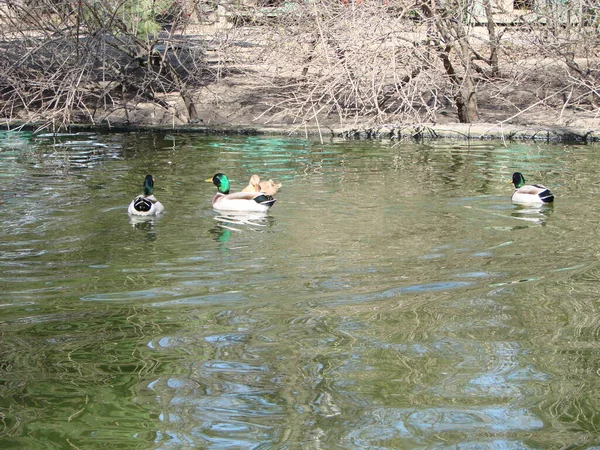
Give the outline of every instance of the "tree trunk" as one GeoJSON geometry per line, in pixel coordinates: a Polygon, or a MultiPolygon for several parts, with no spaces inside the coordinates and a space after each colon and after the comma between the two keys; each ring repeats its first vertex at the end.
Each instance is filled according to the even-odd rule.
{"type": "Polygon", "coordinates": [[[458,118],[460,123],[473,123],[479,121],[479,116],[477,102],[476,90],[472,83],[471,77],[465,77],[464,84],[455,98],[457,109],[458,118]]]}
{"type": "Polygon", "coordinates": [[[438,55],[442,62],[446,73],[457,92],[454,97],[459,123],[472,123],[479,121],[476,90],[471,59],[474,55],[467,41],[467,35],[464,24],[458,21],[449,10],[440,11],[441,6],[436,4],[435,0],[428,1],[424,0],[421,5],[422,10],[427,18],[434,23],[438,34],[443,45],[438,45],[438,55]],[[451,51],[454,50],[462,69],[462,73],[458,73],[451,59],[451,51]]]}
{"type": "Polygon", "coordinates": [[[493,18],[493,13],[492,9],[491,0],[484,0],[484,5],[486,16],[488,33],[490,45],[490,55],[489,62],[491,69],[491,76],[495,78],[499,77],[499,62],[498,55],[499,43],[499,39],[497,31],[495,22],[493,18]]]}

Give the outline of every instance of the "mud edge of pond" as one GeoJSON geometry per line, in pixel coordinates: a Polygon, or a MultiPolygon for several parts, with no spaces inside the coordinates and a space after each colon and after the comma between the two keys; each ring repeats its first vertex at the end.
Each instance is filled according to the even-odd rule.
{"type": "MultiPolygon", "coordinates": [[[[332,138],[353,139],[425,140],[434,139],[529,141],[555,143],[569,143],[588,144],[600,142],[600,130],[575,128],[559,126],[525,125],[502,125],[486,123],[476,124],[451,124],[385,125],[373,127],[326,127],[282,125],[278,126],[225,126],[185,125],[171,126],[167,125],[121,124],[112,125],[100,124],[71,124],[67,131],[138,132],[182,133],[197,133],[211,135],[273,135],[328,139],[332,138]]],[[[5,130],[20,130],[48,132],[51,131],[42,125],[30,123],[22,124],[12,122],[0,125],[5,130]]]]}

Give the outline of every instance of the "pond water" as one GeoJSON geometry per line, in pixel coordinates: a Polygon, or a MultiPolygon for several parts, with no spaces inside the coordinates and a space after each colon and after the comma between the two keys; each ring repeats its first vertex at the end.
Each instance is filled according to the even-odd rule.
{"type": "Polygon", "coordinates": [[[600,444],[600,242],[599,237],[600,153],[596,147],[489,142],[438,142],[412,143],[336,141],[323,144],[301,139],[148,134],[0,134],[0,449],[130,449],[230,448],[383,449],[446,448],[476,449],[587,448],[600,444]],[[284,184],[267,216],[224,217],[211,210],[210,202],[216,187],[203,181],[217,172],[227,173],[235,190],[244,187],[254,172],[284,184]],[[527,208],[511,205],[510,175],[517,170],[552,189],[557,199],[553,207],[527,208]],[[155,177],[155,192],[167,213],[151,221],[132,221],[125,211],[149,172],[155,177]]]}

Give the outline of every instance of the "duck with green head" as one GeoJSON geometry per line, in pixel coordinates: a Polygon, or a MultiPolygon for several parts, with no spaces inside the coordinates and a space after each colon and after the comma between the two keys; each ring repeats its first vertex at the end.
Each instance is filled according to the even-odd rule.
{"type": "Polygon", "coordinates": [[[221,173],[217,173],[211,178],[204,181],[211,182],[217,186],[218,190],[212,200],[212,205],[215,210],[224,211],[259,212],[267,212],[276,200],[270,195],[265,194],[261,192],[244,192],[230,193],[230,182],[226,175],[221,173]]]}
{"type": "Polygon", "coordinates": [[[154,182],[152,175],[147,175],[144,181],[143,188],[143,193],[135,198],[129,205],[128,210],[129,214],[137,216],[156,216],[164,211],[163,205],[157,200],[153,194],[154,182]]]}
{"type": "Polygon", "coordinates": [[[526,185],[524,177],[519,171],[512,174],[512,181],[515,187],[515,190],[512,195],[511,199],[513,203],[524,204],[541,204],[552,203],[554,200],[554,196],[549,189],[542,185],[537,184],[533,185],[526,185]]]}

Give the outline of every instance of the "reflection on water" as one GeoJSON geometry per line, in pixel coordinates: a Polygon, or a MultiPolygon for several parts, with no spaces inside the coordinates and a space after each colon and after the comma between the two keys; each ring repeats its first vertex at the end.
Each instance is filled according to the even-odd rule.
{"type": "Polygon", "coordinates": [[[554,204],[531,205],[516,205],[512,214],[512,217],[535,224],[543,226],[545,225],[548,218],[550,217],[554,210],[554,204]]]}
{"type": "Polygon", "coordinates": [[[209,137],[181,134],[48,134],[4,133],[0,135],[0,203],[2,210],[0,253],[0,333],[0,443],[3,448],[549,448],[596,446],[600,315],[597,292],[600,275],[597,209],[588,199],[598,196],[597,174],[600,162],[594,148],[463,142],[412,144],[337,141],[323,144],[297,139],[258,137],[209,137]],[[234,191],[243,188],[253,172],[285,183],[275,207],[265,214],[218,213],[212,210],[213,187],[201,181],[217,172],[228,173],[234,191]],[[557,195],[556,205],[537,207],[510,204],[510,175],[517,170],[546,183],[557,195]],[[139,179],[149,172],[156,177],[167,215],[149,218],[130,217],[125,210],[139,190],[139,179]]]}
{"type": "Polygon", "coordinates": [[[153,230],[155,226],[157,221],[160,220],[160,216],[136,216],[129,214],[129,221],[133,228],[135,229],[149,231],[153,230]]]}
{"type": "Polygon", "coordinates": [[[213,219],[218,223],[211,229],[211,233],[218,242],[227,243],[231,238],[232,233],[238,233],[255,231],[259,231],[263,228],[272,227],[276,220],[266,212],[232,212],[234,211],[225,212],[221,211],[215,212],[213,219]]]}
{"type": "Polygon", "coordinates": [[[253,227],[263,227],[270,226],[268,221],[269,217],[267,213],[262,213],[256,212],[252,213],[244,212],[218,212],[220,213],[213,218],[218,222],[218,226],[229,230],[240,231],[244,226],[253,227]],[[234,226],[240,226],[237,228],[234,226]]]}

